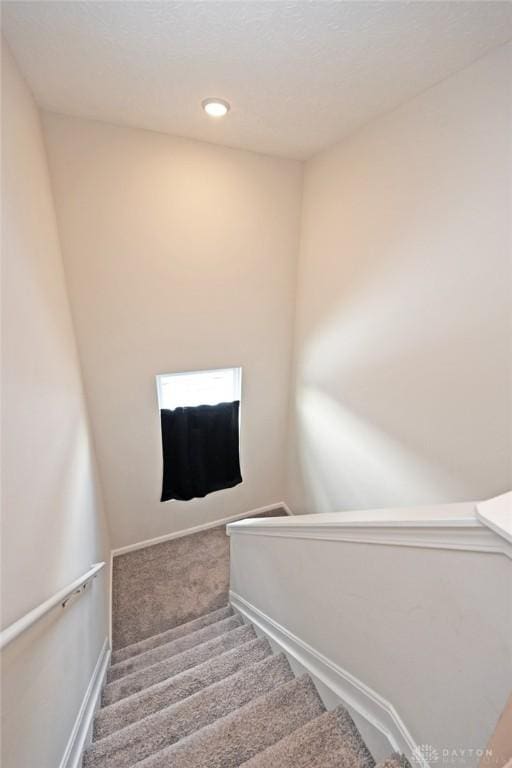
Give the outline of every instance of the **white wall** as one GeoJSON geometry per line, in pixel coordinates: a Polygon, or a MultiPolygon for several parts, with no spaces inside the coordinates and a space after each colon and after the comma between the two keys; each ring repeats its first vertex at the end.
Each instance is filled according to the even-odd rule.
{"type": "MultiPolygon", "coordinates": [[[[470,551],[479,547],[479,530],[472,527],[436,528],[430,512],[428,528],[415,528],[416,511],[410,527],[351,529],[349,533],[360,541],[335,540],[336,534],[343,535],[343,529],[322,530],[323,516],[315,515],[271,521],[257,535],[244,532],[244,527],[231,526],[231,588],[233,592],[358,681],[362,686],[346,686],[362,709],[386,727],[391,724],[381,703],[364,694],[367,685],[393,708],[405,726],[405,744],[430,745],[440,753],[439,764],[478,765],[478,750],[484,750],[510,695],[512,626],[510,595],[511,559],[491,549],[503,542],[493,533],[484,529],[486,551],[470,551]],[[415,546],[399,546],[394,543],[415,539],[415,546]],[[428,549],[420,546],[421,540],[429,541],[428,549]],[[454,549],[442,549],[443,541],[454,549]],[[276,522],[280,530],[271,531],[276,522]]],[[[333,526],[344,519],[342,512],[324,521],[333,526]]],[[[394,727],[391,733],[398,739],[401,730],[394,727]]],[[[439,509],[439,520],[446,513],[439,509]]]]}
{"type": "Polygon", "coordinates": [[[155,133],[47,114],[45,124],[66,270],[114,546],[118,547],[221,518],[281,500],[284,492],[284,450],[290,370],[294,276],[300,208],[302,168],[300,164],[155,133]],[[193,502],[161,503],[161,436],[154,376],[158,373],[241,365],[243,369],[241,453],[244,484],[193,502]]]}
{"type": "Polygon", "coordinates": [[[507,490],[512,486],[511,327],[511,51],[509,44],[371,124],[347,140],[312,159],[306,166],[297,301],[296,344],[288,499],[295,512],[317,512],[485,498],[507,490]]]}
{"type": "MultiPolygon", "coordinates": [[[[109,546],[86,414],[79,367],[67,297],[39,112],[5,45],[2,54],[2,194],[3,216],[2,239],[2,444],[2,628],[16,620],[89,569],[92,563],[107,558],[109,546]]],[[[3,656],[2,672],[3,714],[2,764],[4,768],[38,767],[54,768],[59,764],[93,670],[107,635],[107,574],[103,572],[86,595],[63,612],[59,608],[7,648],[3,656]]]]}

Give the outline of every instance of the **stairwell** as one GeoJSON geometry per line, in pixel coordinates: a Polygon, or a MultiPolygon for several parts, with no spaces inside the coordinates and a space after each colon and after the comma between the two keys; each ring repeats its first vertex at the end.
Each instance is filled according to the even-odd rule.
{"type": "MultiPolygon", "coordinates": [[[[252,625],[246,623],[227,606],[114,651],[102,697],[102,705],[95,718],[92,744],[85,750],[82,768],[235,768],[374,768],[375,763],[347,710],[340,706],[327,712],[310,677],[306,675],[296,678],[284,654],[274,655],[268,640],[258,637],[252,625]]],[[[405,762],[401,756],[393,755],[378,768],[400,768],[405,762]]]]}

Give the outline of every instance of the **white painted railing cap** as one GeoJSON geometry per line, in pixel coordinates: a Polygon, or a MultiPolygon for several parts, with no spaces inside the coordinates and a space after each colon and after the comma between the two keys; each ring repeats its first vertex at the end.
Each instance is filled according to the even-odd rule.
{"type": "Polygon", "coordinates": [[[228,535],[241,534],[347,541],[366,543],[477,551],[502,554],[512,557],[512,530],[506,531],[504,520],[508,518],[506,512],[512,494],[505,494],[487,502],[462,502],[416,507],[365,510],[271,518],[247,519],[227,525],[228,535]],[[485,512],[479,513],[480,506],[485,512]]]}
{"type": "Polygon", "coordinates": [[[512,544],[512,490],[491,499],[476,504],[478,519],[508,541],[512,544]]]}

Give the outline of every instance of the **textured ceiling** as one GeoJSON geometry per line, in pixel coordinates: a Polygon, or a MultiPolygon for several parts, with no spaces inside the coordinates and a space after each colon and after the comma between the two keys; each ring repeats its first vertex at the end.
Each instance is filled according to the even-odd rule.
{"type": "Polygon", "coordinates": [[[512,37],[512,4],[508,2],[330,2],[325,0],[309,2],[224,2],[45,2],[3,2],[3,30],[40,104],[49,110],[151,129],[287,157],[304,158],[335,142],[375,116],[389,110],[461,68],[512,37]],[[233,107],[227,117],[217,122],[201,111],[201,100],[211,95],[227,99],[233,107]]]}

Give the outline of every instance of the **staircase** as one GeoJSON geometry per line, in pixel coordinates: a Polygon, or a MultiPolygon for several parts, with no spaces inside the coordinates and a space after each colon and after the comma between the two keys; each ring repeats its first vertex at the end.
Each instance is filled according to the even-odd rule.
{"type": "MultiPolygon", "coordinates": [[[[92,744],[84,752],[83,768],[230,768],[240,766],[247,768],[374,768],[375,764],[349,714],[342,706],[327,712],[309,675],[295,677],[284,655],[274,655],[267,640],[257,637],[253,627],[246,624],[227,606],[114,652],[102,698],[102,706],[95,718],[92,744]]],[[[405,762],[399,755],[393,755],[378,768],[401,768],[405,762]]]]}

